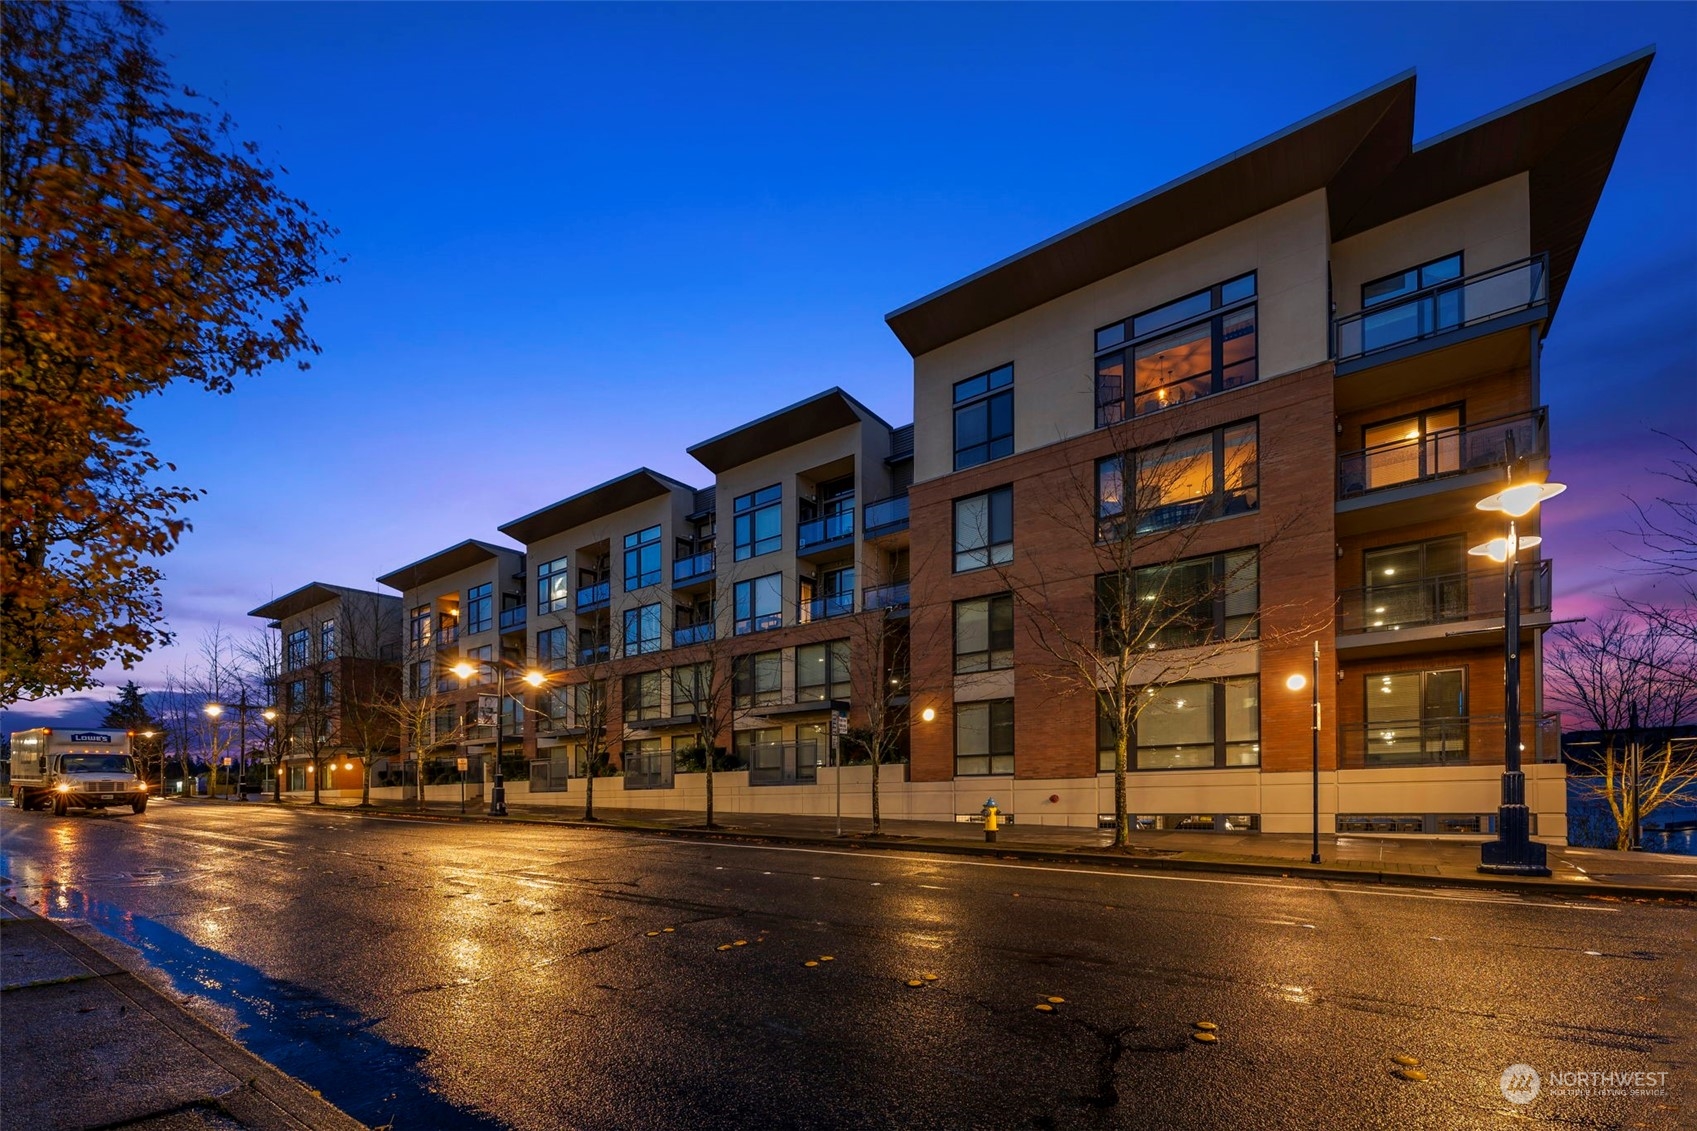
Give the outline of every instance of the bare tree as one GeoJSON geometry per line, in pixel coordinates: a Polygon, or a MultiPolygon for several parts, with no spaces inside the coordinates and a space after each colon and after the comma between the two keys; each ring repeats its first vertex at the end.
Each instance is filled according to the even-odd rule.
{"type": "Polygon", "coordinates": [[[1599,776],[1581,786],[1588,795],[1605,802],[1616,823],[1618,849],[1630,847],[1635,807],[1638,820],[1667,804],[1697,799],[1697,757],[1668,737],[1670,729],[1697,714],[1697,644],[1660,619],[1615,612],[1588,624],[1556,626],[1545,657],[1547,698],[1585,721],[1598,733],[1594,764],[1599,776]],[[1630,748],[1648,735],[1662,736],[1635,758],[1630,748]]]}
{"type": "Polygon", "coordinates": [[[854,616],[851,627],[850,701],[861,714],[861,723],[850,729],[844,741],[865,751],[871,766],[871,818],[873,834],[881,834],[880,767],[898,760],[909,734],[909,679],[912,631],[904,602],[863,610],[854,616]]]}
{"type": "Polygon", "coordinates": [[[400,611],[398,603],[378,600],[367,595],[350,594],[340,602],[340,619],[336,627],[336,654],[332,660],[337,695],[338,735],[342,745],[362,766],[362,808],[369,808],[373,765],[399,755],[399,734],[392,706],[402,683],[399,669],[400,611]]]}
{"type": "MultiPolygon", "coordinates": [[[[1020,615],[1021,627],[1044,659],[1023,669],[1064,697],[1089,695],[1113,744],[1114,846],[1129,845],[1128,756],[1141,716],[1167,702],[1160,688],[1214,674],[1226,659],[1274,642],[1311,636],[1332,617],[1331,607],[1265,603],[1260,585],[1261,563],[1301,520],[1302,507],[1278,522],[1262,514],[1253,546],[1222,549],[1214,520],[1257,510],[1262,441],[1253,422],[1177,437],[1159,416],[1105,428],[1114,447],[1099,460],[1074,463],[1034,489],[1036,507],[1060,550],[1015,556],[1001,532],[1006,521],[993,491],[974,514],[956,511],[969,537],[955,551],[969,565],[993,567],[1020,615]]],[[[990,654],[1011,646],[1011,609],[1004,628],[992,603],[985,631],[990,654]]]]}
{"type": "Polygon", "coordinates": [[[1643,622],[1659,624],[1668,632],[1697,646],[1697,445],[1664,432],[1656,433],[1677,445],[1680,452],[1669,459],[1667,467],[1657,472],[1666,490],[1647,502],[1633,499],[1634,518],[1632,528],[1624,533],[1637,544],[1625,551],[1634,561],[1633,571],[1654,577],[1652,593],[1641,596],[1618,594],[1621,604],[1643,622]]]}
{"type": "Polygon", "coordinates": [[[456,747],[468,734],[466,716],[458,697],[441,692],[434,648],[429,639],[408,642],[403,650],[400,678],[387,688],[380,688],[375,698],[376,706],[391,730],[399,751],[413,763],[416,792],[415,807],[422,811],[425,803],[426,762],[432,751],[456,747]]]}

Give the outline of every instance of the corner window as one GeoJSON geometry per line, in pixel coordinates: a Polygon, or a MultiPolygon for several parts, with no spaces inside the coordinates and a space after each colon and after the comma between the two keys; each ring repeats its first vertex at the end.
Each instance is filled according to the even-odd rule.
{"type": "Polygon", "coordinates": [[[1014,774],[1014,705],[1012,699],[958,704],[955,709],[956,776],[1009,775],[1014,774]]]}
{"type": "Polygon", "coordinates": [[[782,574],[775,573],[735,584],[734,589],[735,613],[734,634],[739,635],[778,628],[783,626],[782,592],[782,574]]]}
{"type": "Polygon", "coordinates": [[[626,722],[640,722],[658,719],[662,714],[662,674],[659,670],[625,676],[621,684],[623,716],[626,722]]]}
{"type": "Polygon", "coordinates": [[[493,623],[492,584],[486,583],[467,590],[465,621],[465,630],[469,635],[489,630],[493,623]]]}
{"type": "Polygon", "coordinates": [[[1098,539],[1109,540],[1167,530],[1193,523],[1254,511],[1258,506],[1258,431],[1254,421],[1177,438],[1164,444],[1106,458],[1097,463],[1098,539]],[[1127,497],[1128,468],[1134,475],[1135,490],[1127,497]]]}
{"type": "Polygon", "coordinates": [[[782,544],[781,485],[774,485],[737,497],[734,501],[734,560],[741,561],[780,549],[782,544]]]}
{"type": "Polygon", "coordinates": [[[661,647],[661,605],[657,603],[624,610],[624,654],[628,656],[658,651],[661,647]]]}
{"type": "Polygon", "coordinates": [[[565,556],[541,564],[537,567],[537,613],[570,612],[569,591],[569,560],[565,556]]]}
{"type": "Polygon", "coordinates": [[[850,648],[847,639],[825,643],[800,646],[795,649],[796,702],[826,702],[839,699],[847,700],[850,695],[850,648]]]}
{"type": "Polygon", "coordinates": [[[954,503],[954,570],[959,572],[1012,562],[1013,553],[1012,487],[1003,487],[992,491],[958,500],[954,503]]]}
{"type": "Polygon", "coordinates": [[[661,573],[660,526],[656,525],[642,531],[626,535],[624,539],[624,584],[626,592],[660,583],[661,573]]]}
{"type": "Polygon", "coordinates": [[[960,470],[1009,455],[1013,450],[1013,367],[1011,363],[956,383],[953,389],[954,415],[954,470],[960,470]]]}
{"type": "Polygon", "coordinates": [[[738,710],[779,704],[782,700],[782,650],[741,655],[734,658],[732,675],[733,704],[738,710]]]}
{"type": "Polygon", "coordinates": [[[958,674],[972,673],[1011,668],[1013,664],[1013,604],[1011,594],[1000,594],[957,602],[954,607],[954,671],[958,674]]]}
{"type": "Polygon", "coordinates": [[[1095,331],[1097,427],[1103,427],[1257,381],[1257,335],[1256,274],[1250,273],[1095,331]]]}
{"type": "MultiPolygon", "coordinates": [[[[1146,698],[1139,711],[1132,736],[1135,755],[1132,765],[1139,770],[1233,768],[1260,765],[1258,676],[1246,676],[1217,681],[1195,681],[1142,688],[1140,694],[1146,698]]],[[[1099,700],[1098,733],[1099,771],[1113,770],[1113,719],[1099,700]]]]}

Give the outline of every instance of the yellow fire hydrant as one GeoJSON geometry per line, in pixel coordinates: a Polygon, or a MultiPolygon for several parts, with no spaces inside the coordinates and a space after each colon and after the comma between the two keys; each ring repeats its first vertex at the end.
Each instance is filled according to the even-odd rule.
{"type": "Polygon", "coordinates": [[[996,843],[1000,823],[998,807],[994,798],[989,798],[983,808],[985,839],[987,843],[996,843]]]}

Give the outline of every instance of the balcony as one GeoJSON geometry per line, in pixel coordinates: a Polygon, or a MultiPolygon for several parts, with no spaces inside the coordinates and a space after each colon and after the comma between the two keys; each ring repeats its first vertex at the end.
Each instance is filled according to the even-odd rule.
{"type": "Polygon", "coordinates": [[[457,648],[459,637],[459,627],[457,623],[438,625],[434,640],[434,646],[437,651],[451,651],[457,648]]]}
{"type": "Polygon", "coordinates": [[[1548,265],[1546,256],[1540,255],[1460,279],[1447,281],[1408,296],[1399,301],[1377,306],[1333,321],[1333,355],[1340,377],[1364,365],[1390,361],[1441,343],[1506,328],[1505,323],[1524,324],[1542,317],[1548,300],[1548,265]]]}
{"type": "MultiPolygon", "coordinates": [[[[1347,723],[1341,729],[1341,768],[1366,769],[1412,766],[1436,766],[1503,765],[1506,717],[1499,715],[1474,715],[1461,717],[1347,723]]],[[[1560,760],[1560,720],[1557,712],[1523,713],[1519,719],[1524,762],[1552,762],[1560,760]]]]}
{"type": "Polygon", "coordinates": [[[855,527],[853,508],[810,521],[799,523],[797,529],[797,555],[809,555],[838,548],[852,543],[855,527]]]}
{"type": "MultiPolygon", "coordinates": [[[[1339,649],[1368,648],[1387,654],[1416,651],[1432,642],[1475,632],[1500,634],[1503,630],[1504,573],[1500,568],[1423,578],[1401,583],[1346,589],[1339,592],[1336,625],[1339,649]]],[[[1522,564],[1519,576],[1523,628],[1548,626],[1552,601],[1552,562],[1546,559],[1522,564]]]]}
{"type": "Polygon", "coordinates": [[[503,635],[516,632],[523,632],[527,622],[527,607],[522,605],[513,608],[505,609],[500,612],[498,620],[498,632],[503,635]]]}
{"type": "Polygon", "coordinates": [[[705,622],[698,624],[675,627],[673,633],[673,647],[682,647],[712,641],[715,637],[715,626],[713,622],[705,622]]]}
{"type": "Polygon", "coordinates": [[[910,603],[910,583],[905,581],[867,588],[864,593],[863,606],[866,611],[871,611],[888,608],[892,609],[907,608],[910,603]]]}
{"type": "Polygon", "coordinates": [[[779,612],[762,614],[737,619],[734,623],[733,630],[734,635],[742,635],[772,630],[783,627],[783,614],[779,612]]]}
{"type": "Polygon", "coordinates": [[[899,494],[893,498],[881,499],[875,503],[867,503],[860,519],[867,538],[880,538],[903,532],[908,528],[908,496],[899,494]]]}
{"type": "Polygon", "coordinates": [[[673,568],[673,583],[675,587],[691,587],[713,579],[715,571],[715,551],[708,550],[675,561],[673,568]]]}
{"type": "Polygon", "coordinates": [[[833,594],[815,598],[802,604],[800,608],[800,623],[805,623],[853,614],[855,601],[853,589],[843,593],[833,594]]]}
{"type": "Polygon", "coordinates": [[[1469,504],[1503,486],[1503,470],[1511,459],[1547,460],[1549,454],[1547,409],[1541,407],[1530,412],[1418,435],[1397,442],[1342,454],[1338,458],[1338,531],[1344,535],[1432,520],[1447,516],[1457,494],[1465,495],[1469,504]]]}
{"type": "Polygon", "coordinates": [[[597,584],[587,587],[580,587],[575,597],[575,608],[579,614],[607,607],[610,601],[610,580],[603,580],[597,584]]]}

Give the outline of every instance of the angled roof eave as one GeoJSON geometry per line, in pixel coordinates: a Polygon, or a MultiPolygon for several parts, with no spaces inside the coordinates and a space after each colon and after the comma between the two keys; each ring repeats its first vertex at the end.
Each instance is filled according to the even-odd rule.
{"type": "Polygon", "coordinates": [[[314,581],[273,599],[249,612],[248,616],[270,620],[282,620],[311,608],[340,598],[345,593],[354,591],[344,587],[314,581]]]}
{"type": "Polygon", "coordinates": [[[522,553],[517,548],[500,546],[474,539],[469,539],[376,578],[379,583],[403,593],[486,560],[497,559],[504,553],[522,553]]]}
{"type": "Polygon", "coordinates": [[[890,425],[874,412],[839,387],[833,387],[691,446],[687,452],[712,472],[718,474],[761,457],[853,424],[865,422],[877,423],[889,431],[890,425]]]}
{"type": "Polygon", "coordinates": [[[695,488],[650,469],[642,467],[541,508],[497,527],[501,532],[527,545],[672,491],[688,492],[693,502],[695,488]]]}

